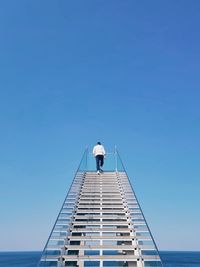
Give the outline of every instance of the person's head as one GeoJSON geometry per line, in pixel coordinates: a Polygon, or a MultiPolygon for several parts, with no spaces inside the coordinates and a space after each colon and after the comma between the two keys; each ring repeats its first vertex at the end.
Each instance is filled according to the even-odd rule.
{"type": "Polygon", "coordinates": [[[97,145],[101,145],[101,142],[97,142],[97,145]]]}

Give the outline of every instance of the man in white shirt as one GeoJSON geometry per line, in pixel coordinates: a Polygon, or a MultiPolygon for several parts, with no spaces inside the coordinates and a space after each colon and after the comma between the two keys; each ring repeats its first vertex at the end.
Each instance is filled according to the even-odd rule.
{"type": "Polygon", "coordinates": [[[96,144],[93,149],[93,154],[96,159],[96,162],[97,174],[100,174],[100,171],[102,171],[101,167],[103,166],[104,162],[105,155],[106,153],[104,148],[102,144],[101,146],[101,142],[97,142],[97,146],[96,144]]]}

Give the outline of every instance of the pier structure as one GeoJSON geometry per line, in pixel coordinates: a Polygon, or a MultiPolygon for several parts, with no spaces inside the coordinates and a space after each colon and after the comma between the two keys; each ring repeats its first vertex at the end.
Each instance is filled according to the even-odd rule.
{"type": "Polygon", "coordinates": [[[66,266],[71,267],[148,267],[163,266],[154,240],[125,169],[117,151],[107,154],[104,168],[104,172],[98,175],[95,169],[95,161],[91,154],[86,150],[72,182],[71,186],[68,192],[46,244],[41,258],[38,267],[47,266],[51,266],[62,267],[66,266]]]}

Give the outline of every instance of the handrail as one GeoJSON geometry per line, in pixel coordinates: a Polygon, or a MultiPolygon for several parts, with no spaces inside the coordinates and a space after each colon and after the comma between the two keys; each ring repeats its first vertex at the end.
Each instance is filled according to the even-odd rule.
{"type": "Polygon", "coordinates": [[[88,151],[88,148],[86,148],[84,152],[80,162],[74,176],[73,180],[69,189],[67,193],[67,195],[64,200],[60,210],[59,211],[58,215],[53,226],[47,241],[45,245],[40,259],[37,265],[37,267],[41,266],[40,265],[41,260],[43,255],[45,255],[45,259],[47,256],[45,252],[46,249],[52,234],[57,222],[61,212],[67,199],[72,187],[77,174],[80,168],[82,162],[85,156],[88,151]]]}
{"type": "Polygon", "coordinates": [[[121,162],[127,177],[132,190],[135,196],[135,198],[138,204],[139,208],[140,209],[146,225],[152,239],[155,247],[157,251],[159,258],[160,256],[162,267],[164,267],[164,265],[163,265],[161,257],[157,246],[153,236],[149,227],[147,221],[145,217],[142,209],[140,205],[137,197],[133,188],[132,183],[131,183],[128,175],[125,168],[120,156],[118,150],[117,152],[118,156],[121,162]]]}

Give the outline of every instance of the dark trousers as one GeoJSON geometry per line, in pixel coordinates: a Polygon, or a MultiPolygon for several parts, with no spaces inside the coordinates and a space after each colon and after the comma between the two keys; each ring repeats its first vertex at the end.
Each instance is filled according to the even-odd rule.
{"type": "Polygon", "coordinates": [[[104,156],[102,155],[98,155],[94,158],[96,158],[96,167],[97,171],[100,171],[100,167],[102,167],[104,163],[104,156]]]}

